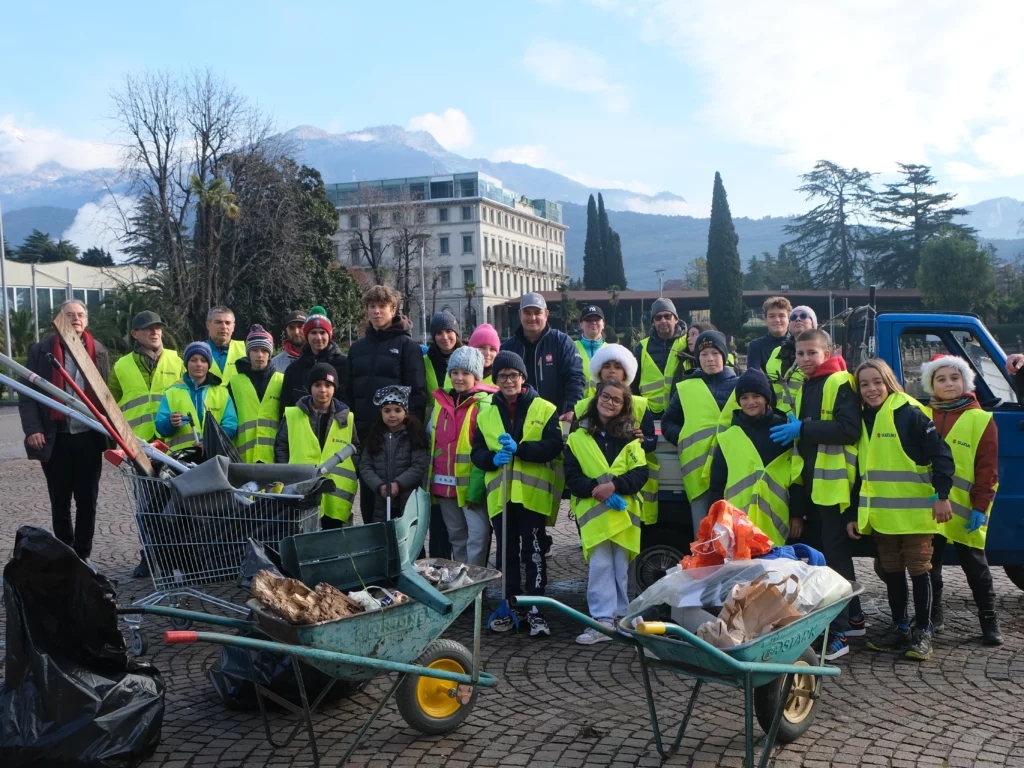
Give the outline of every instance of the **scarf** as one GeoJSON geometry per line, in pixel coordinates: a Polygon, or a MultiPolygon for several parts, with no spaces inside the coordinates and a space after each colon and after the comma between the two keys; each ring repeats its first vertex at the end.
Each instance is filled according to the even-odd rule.
{"type": "Polygon", "coordinates": [[[957,399],[949,401],[931,399],[929,404],[934,410],[945,411],[953,411],[961,409],[970,404],[975,398],[969,395],[964,395],[957,399]]]}
{"type": "MultiPolygon", "coordinates": [[[[95,342],[91,334],[87,331],[83,331],[81,339],[92,362],[96,364],[96,355],[95,342]]],[[[52,355],[63,368],[65,358],[60,336],[54,335],[52,345],[52,355]]],[[[66,389],[66,381],[58,368],[51,368],[50,380],[52,384],[62,390],[66,389]]],[[[51,421],[64,421],[66,415],[52,408],[49,416],[51,421]]],[[[85,394],[95,403],[95,394],[91,387],[86,379],[85,394]]]]}
{"type": "Polygon", "coordinates": [[[296,359],[300,356],[302,349],[301,347],[299,348],[294,347],[290,341],[286,340],[282,343],[283,349],[289,357],[296,359]]]}

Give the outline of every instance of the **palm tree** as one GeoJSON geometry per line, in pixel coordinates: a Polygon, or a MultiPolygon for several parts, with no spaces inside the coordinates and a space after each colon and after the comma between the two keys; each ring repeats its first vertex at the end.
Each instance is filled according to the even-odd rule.
{"type": "Polygon", "coordinates": [[[609,303],[612,308],[612,327],[615,328],[617,324],[616,319],[617,313],[616,308],[620,301],[619,294],[621,287],[614,284],[608,287],[607,291],[609,295],[609,303]]]}
{"type": "Polygon", "coordinates": [[[467,338],[476,325],[476,311],[473,307],[472,303],[477,291],[477,286],[475,282],[471,281],[467,281],[464,286],[467,303],[464,320],[463,336],[467,338]]]}

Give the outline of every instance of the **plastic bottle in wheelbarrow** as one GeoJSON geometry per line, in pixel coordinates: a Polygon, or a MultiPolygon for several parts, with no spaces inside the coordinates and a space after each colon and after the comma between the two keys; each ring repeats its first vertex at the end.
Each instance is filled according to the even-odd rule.
{"type": "Polygon", "coordinates": [[[4,598],[6,613],[6,661],[4,682],[0,689],[0,767],[13,768],[32,766],[119,766],[137,762],[151,754],[159,742],[164,709],[164,685],[157,669],[130,659],[117,624],[115,593],[111,582],[77,557],[73,550],[42,529],[26,526],[18,530],[12,559],[4,569],[4,598]]]}

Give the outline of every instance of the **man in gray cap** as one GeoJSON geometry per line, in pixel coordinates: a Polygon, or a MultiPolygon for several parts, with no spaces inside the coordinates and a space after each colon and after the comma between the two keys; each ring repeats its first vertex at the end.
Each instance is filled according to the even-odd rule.
{"type": "Polygon", "coordinates": [[[303,310],[293,310],[286,318],[285,336],[282,352],[272,358],[271,362],[275,370],[283,374],[292,362],[298,359],[306,343],[303,328],[308,316],[303,310]]]}
{"type": "Polygon", "coordinates": [[[659,298],[651,305],[652,326],[649,336],[634,347],[633,353],[638,365],[638,373],[631,384],[633,393],[647,398],[650,409],[656,417],[667,409],[671,385],[679,360],[679,352],[686,349],[686,324],[680,320],[673,302],[667,298],[659,298]]]}
{"type": "Polygon", "coordinates": [[[513,336],[502,344],[501,350],[513,352],[521,357],[525,363],[527,371],[527,383],[536,389],[540,396],[555,405],[562,421],[572,422],[574,405],[583,397],[586,380],[579,351],[570,336],[548,326],[549,313],[544,297],[538,293],[527,293],[521,298],[520,311],[521,326],[515,331],[513,336]]]}

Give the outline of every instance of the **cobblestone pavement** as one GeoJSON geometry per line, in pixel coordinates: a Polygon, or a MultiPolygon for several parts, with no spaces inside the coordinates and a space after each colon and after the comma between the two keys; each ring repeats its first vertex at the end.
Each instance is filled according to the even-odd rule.
{"type": "MultiPolygon", "coordinates": [[[[1024,765],[1024,596],[997,568],[996,583],[1006,645],[998,649],[982,648],[968,588],[958,569],[948,569],[945,633],[937,639],[934,660],[925,664],[863,650],[863,640],[853,640],[853,653],[838,662],[843,675],[829,680],[817,721],[799,742],[774,750],[774,767],[843,765],[916,766],[1024,765]]],[[[583,648],[572,643],[578,628],[551,615],[552,637],[483,636],[483,667],[500,679],[497,689],[481,690],[476,707],[462,728],[445,737],[423,737],[406,726],[392,703],[386,708],[351,764],[369,766],[597,766],[660,765],[650,733],[638,663],[633,652],[615,643],[583,648]]],[[[146,765],[179,768],[195,766],[306,766],[312,760],[301,736],[290,747],[274,751],[266,742],[258,713],[234,712],[222,707],[205,675],[220,651],[212,645],[160,646],[164,622],[148,618],[143,626],[151,648],[147,658],[163,672],[168,699],[161,745],[146,765]]],[[[2,408],[0,422],[0,557],[6,563],[18,525],[50,526],[44,479],[37,463],[26,461],[17,445],[21,438],[16,412],[2,408]]],[[[743,764],[742,696],[734,690],[711,685],[705,689],[680,752],[665,765],[736,766],[743,764]]],[[[100,568],[119,583],[119,600],[126,602],[151,592],[151,582],[130,577],[139,546],[118,470],[105,467],[94,559],[100,568]]],[[[329,705],[314,717],[324,766],[336,765],[354,732],[387,688],[379,679],[351,698],[329,705]]],[[[556,529],[548,594],[585,611],[585,571],[574,528],[564,520],[556,529]]],[[[692,683],[669,674],[657,677],[656,696],[666,728],[684,708],[692,683]]],[[[866,560],[857,564],[866,586],[865,609],[876,633],[885,627],[886,605],[881,587],[866,560]]],[[[445,635],[470,646],[473,635],[470,610],[445,635]]],[[[497,593],[490,590],[485,605],[493,606],[497,593]]],[[[278,713],[275,721],[283,726],[291,717],[278,713]]]]}

